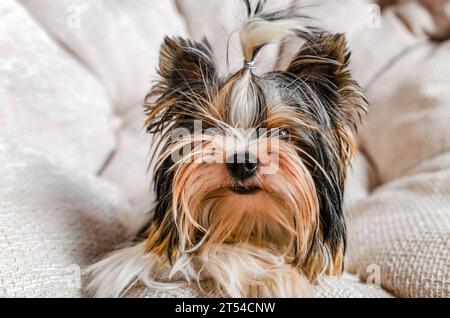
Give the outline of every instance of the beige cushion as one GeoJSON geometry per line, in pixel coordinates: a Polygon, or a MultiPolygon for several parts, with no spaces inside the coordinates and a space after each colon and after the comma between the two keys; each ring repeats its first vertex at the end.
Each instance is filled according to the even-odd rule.
{"type": "Polygon", "coordinates": [[[393,296],[390,294],[380,286],[372,283],[367,283],[354,276],[347,273],[344,273],[342,277],[336,278],[334,277],[326,278],[322,284],[316,288],[316,296],[319,298],[390,298],[393,296]]]}
{"type": "Polygon", "coordinates": [[[362,132],[362,142],[369,156],[373,161],[379,176],[379,181],[384,182],[408,175],[418,164],[450,150],[450,91],[448,87],[450,80],[450,41],[438,45],[426,44],[404,53],[401,58],[393,65],[368,89],[366,94],[369,99],[371,106],[366,126],[362,132]]]}
{"type": "Polygon", "coordinates": [[[82,66],[63,50],[43,31],[22,6],[11,0],[0,1],[0,134],[9,138],[15,138],[23,143],[43,151],[50,157],[57,158],[66,166],[84,171],[95,172],[101,167],[114,146],[111,109],[108,98],[102,86],[82,66]]]}
{"type": "Polygon", "coordinates": [[[125,240],[125,233],[120,221],[129,210],[124,197],[115,187],[89,174],[61,167],[61,163],[55,160],[49,160],[46,155],[33,149],[0,137],[0,174],[2,178],[2,185],[0,189],[0,297],[81,297],[81,285],[80,268],[94,261],[96,256],[108,250],[113,246],[125,240]]]}
{"type": "Polygon", "coordinates": [[[351,68],[355,78],[364,89],[368,88],[377,77],[390,67],[391,62],[400,57],[411,48],[421,43],[421,39],[413,35],[396,15],[392,10],[386,10],[379,18],[379,23],[378,27],[364,27],[352,32],[348,36],[348,42],[351,52],[351,68]]]}
{"type": "Polygon", "coordinates": [[[97,75],[104,85],[116,109],[121,113],[132,107],[140,107],[153,78],[158,61],[160,44],[165,35],[181,35],[185,33],[184,24],[172,1],[158,1],[136,0],[129,1],[113,0],[88,0],[84,1],[68,0],[57,1],[51,0],[20,0],[46,29],[51,34],[66,47],[84,64],[97,75]]]}
{"type": "Polygon", "coordinates": [[[366,198],[354,204],[351,209],[350,235],[349,239],[350,245],[347,264],[350,271],[367,277],[367,266],[374,265],[379,267],[382,286],[402,297],[450,297],[450,125],[450,92],[449,88],[450,78],[450,41],[439,44],[424,44],[408,51],[377,79],[367,92],[371,107],[367,123],[362,135],[363,145],[375,165],[379,186],[366,198]]]}
{"type": "Polygon", "coordinates": [[[381,285],[398,297],[450,297],[450,194],[449,190],[450,178],[450,156],[439,159],[447,162],[447,169],[429,172],[422,172],[393,181],[376,189],[369,197],[353,206],[351,220],[349,224],[349,247],[347,255],[347,270],[358,275],[365,280],[370,275],[379,278],[381,285]]]}

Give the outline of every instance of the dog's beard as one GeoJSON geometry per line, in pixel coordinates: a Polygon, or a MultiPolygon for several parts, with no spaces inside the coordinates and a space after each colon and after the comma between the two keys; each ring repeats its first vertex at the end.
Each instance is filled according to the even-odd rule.
{"type": "Polygon", "coordinates": [[[318,203],[314,183],[306,167],[292,149],[282,143],[278,143],[277,165],[275,174],[259,174],[244,182],[237,182],[230,177],[224,164],[216,163],[188,163],[180,165],[175,176],[172,201],[172,209],[173,217],[178,229],[180,242],[179,247],[181,253],[198,249],[204,252],[216,244],[250,244],[264,248],[275,249],[293,261],[303,259],[307,251],[304,250],[314,231],[317,231],[318,203]],[[237,186],[248,189],[256,189],[254,193],[246,194],[239,194],[231,190],[237,186]]]}

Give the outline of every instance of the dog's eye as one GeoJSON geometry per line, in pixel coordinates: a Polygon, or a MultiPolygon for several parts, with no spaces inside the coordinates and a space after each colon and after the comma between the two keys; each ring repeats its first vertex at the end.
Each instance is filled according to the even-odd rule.
{"type": "Polygon", "coordinates": [[[279,134],[280,134],[280,138],[289,138],[289,134],[290,136],[288,129],[284,128],[281,128],[279,134]]]}

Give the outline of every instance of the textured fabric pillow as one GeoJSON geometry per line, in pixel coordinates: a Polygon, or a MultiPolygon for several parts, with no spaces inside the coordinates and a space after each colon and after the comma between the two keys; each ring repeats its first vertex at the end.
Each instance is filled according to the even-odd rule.
{"type": "Polygon", "coordinates": [[[48,156],[60,159],[64,165],[85,171],[95,172],[99,169],[114,146],[114,137],[111,125],[111,108],[103,87],[74,59],[55,44],[26,11],[23,7],[12,0],[6,0],[0,2],[0,135],[16,138],[25,144],[44,151],[48,156]]]}
{"type": "Polygon", "coordinates": [[[373,84],[366,92],[372,107],[362,136],[363,146],[374,164],[379,186],[366,198],[351,206],[352,215],[350,225],[349,249],[347,265],[350,271],[367,277],[367,266],[378,267],[382,285],[397,296],[408,297],[450,297],[450,125],[450,59],[450,41],[439,44],[425,43],[406,52],[393,63],[373,84]]]}
{"type": "Polygon", "coordinates": [[[81,297],[81,283],[80,270],[82,266],[91,263],[97,255],[106,251],[126,239],[125,230],[120,224],[129,211],[125,199],[113,186],[85,173],[61,167],[61,163],[56,160],[49,160],[46,155],[33,149],[0,137],[0,173],[2,180],[0,191],[0,297],[81,297]]]}
{"type": "Polygon", "coordinates": [[[159,49],[162,40],[165,35],[183,35],[185,31],[183,21],[177,12],[172,1],[158,1],[136,0],[125,1],[117,0],[88,0],[84,1],[68,0],[57,1],[49,0],[20,0],[46,29],[99,77],[105,86],[115,107],[119,112],[123,112],[142,103],[149,86],[151,78],[158,63],[159,49]]]}
{"type": "Polygon", "coordinates": [[[435,45],[426,43],[407,52],[367,89],[366,94],[370,101],[371,107],[366,126],[362,132],[362,142],[369,156],[373,161],[381,183],[408,175],[418,165],[450,150],[450,92],[448,88],[450,84],[450,41],[435,45]]]}
{"type": "Polygon", "coordinates": [[[422,172],[390,182],[380,187],[367,198],[352,207],[352,216],[349,223],[349,245],[346,264],[349,271],[358,275],[363,279],[367,279],[370,274],[374,279],[378,278],[382,286],[398,297],[450,297],[450,194],[449,190],[450,178],[450,156],[442,157],[437,160],[447,163],[447,169],[426,172],[422,172]]]}
{"type": "Polygon", "coordinates": [[[321,286],[316,287],[316,296],[319,298],[390,298],[393,296],[377,284],[368,284],[358,278],[347,273],[344,273],[342,277],[336,278],[332,277],[325,279],[321,286]]]}

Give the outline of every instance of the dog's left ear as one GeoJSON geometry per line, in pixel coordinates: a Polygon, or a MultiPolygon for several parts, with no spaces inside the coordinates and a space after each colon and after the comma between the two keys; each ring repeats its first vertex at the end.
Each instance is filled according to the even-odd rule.
{"type": "Polygon", "coordinates": [[[363,114],[366,112],[367,103],[361,92],[360,88],[356,81],[352,78],[348,63],[349,65],[350,54],[347,48],[345,37],[343,34],[323,34],[308,42],[300,49],[291,62],[286,71],[298,77],[311,88],[310,89],[321,102],[330,116],[337,141],[340,145],[342,159],[346,164],[350,163],[356,147],[355,145],[354,134],[363,114]]]}

